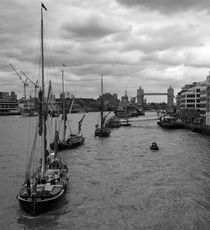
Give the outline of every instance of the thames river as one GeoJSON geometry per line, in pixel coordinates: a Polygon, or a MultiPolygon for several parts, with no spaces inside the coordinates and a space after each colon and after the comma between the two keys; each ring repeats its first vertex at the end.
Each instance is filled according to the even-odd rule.
{"type": "MultiPolygon", "coordinates": [[[[156,120],[134,122],[131,127],[123,127],[113,130],[109,138],[99,139],[94,137],[94,130],[99,114],[95,113],[87,113],[82,126],[82,131],[86,139],[85,145],[73,150],[67,150],[62,153],[69,167],[70,176],[69,187],[66,194],[64,203],[56,209],[36,217],[31,217],[23,213],[19,208],[16,196],[20,187],[23,182],[26,165],[28,134],[31,130],[30,125],[34,118],[15,116],[0,117],[0,197],[0,229],[49,229],[96,230],[170,230],[174,229],[181,230],[210,230],[210,137],[187,130],[166,130],[159,127],[156,120]],[[154,141],[158,143],[159,151],[150,151],[150,144],[154,141]]],[[[74,129],[76,129],[76,122],[81,118],[83,114],[72,114],[71,119],[74,129]]],[[[145,117],[151,117],[157,114],[147,113],[145,117]]]]}

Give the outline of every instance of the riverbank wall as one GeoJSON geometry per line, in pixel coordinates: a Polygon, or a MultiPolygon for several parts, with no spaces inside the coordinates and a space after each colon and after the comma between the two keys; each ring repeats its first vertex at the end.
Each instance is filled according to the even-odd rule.
{"type": "Polygon", "coordinates": [[[190,123],[185,123],[184,128],[185,126],[185,129],[191,130],[191,131],[200,133],[208,135],[210,135],[210,126],[201,125],[190,123]]]}

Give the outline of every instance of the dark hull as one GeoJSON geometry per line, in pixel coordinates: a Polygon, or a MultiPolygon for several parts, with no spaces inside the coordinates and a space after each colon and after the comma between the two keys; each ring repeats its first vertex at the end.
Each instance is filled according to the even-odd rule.
{"type": "MultiPolygon", "coordinates": [[[[67,142],[69,141],[58,142],[58,150],[72,149],[77,147],[83,144],[84,144],[85,138],[81,137],[76,140],[72,141],[67,142]]],[[[50,146],[51,150],[54,150],[54,143],[51,143],[50,146]]]]}
{"type": "Polygon", "coordinates": [[[128,127],[132,125],[129,123],[128,124],[126,123],[123,124],[122,122],[121,125],[122,126],[128,127]]]}
{"type": "Polygon", "coordinates": [[[160,149],[157,147],[150,147],[151,150],[155,150],[156,151],[160,149]]]}
{"type": "Polygon", "coordinates": [[[62,188],[64,189],[57,195],[53,197],[46,199],[47,198],[40,199],[42,198],[35,199],[33,202],[31,198],[29,201],[29,199],[27,200],[18,196],[19,204],[21,209],[25,212],[33,216],[36,216],[40,214],[41,213],[43,213],[53,209],[58,206],[62,201],[64,199],[65,191],[66,193],[66,188],[62,188]]]}
{"type": "Polygon", "coordinates": [[[177,122],[171,123],[161,122],[160,125],[162,128],[171,129],[183,129],[184,128],[184,124],[182,123],[175,123],[177,122]]]}
{"type": "Polygon", "coordinates": [[[108,119],[106,123],[106,127],[111,128],[119,128],[121,125],[120,119],[118,117],[114,116],[112,116],[112,117],[108,119]]]}
{"type": "Polygon", "coordinates": [[[120,122],[118,123],[117,121],[116,123],[112,122],[107,122],[107,127],[112,129],[113,128],[119,128],[121,126],[120,122]]]}
{"type": "Polygon", "coordinates": [[[95,136],[98,137],[109,137],[110,135],[110,130],[109,129],[105,129],[101,130],[102,129],[97,129],[95,132],[95,136]]]}

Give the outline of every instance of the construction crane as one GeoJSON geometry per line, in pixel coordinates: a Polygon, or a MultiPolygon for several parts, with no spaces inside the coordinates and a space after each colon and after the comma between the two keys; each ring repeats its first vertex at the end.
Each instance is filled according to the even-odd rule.
{"type": "Polygon", "coordinates": [[[25,82],[20,75],[12,64],[9,64],[18,76],[19,78],[22,82],[24,86],[24,98],[26,101],[26,88],[28,85],[27,80],[29,79],[27,78],[26,77],[25,82]]]}
{"type": "Polygon", "coordinates": [[[34,85],[35,89],[35,96],[34,96],[36,99],[37,92],[37,88],[39,88],[38,81],[38,79],[35,84],[22,70],[21,72],[26,78],[27,79],[34,85]]]}

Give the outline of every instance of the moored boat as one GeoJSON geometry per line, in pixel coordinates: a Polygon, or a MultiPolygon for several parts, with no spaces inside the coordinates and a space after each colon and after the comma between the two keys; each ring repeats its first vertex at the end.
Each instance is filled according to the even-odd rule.
{"type": "Polygon", "coordinates": [[[119,128],[121,125],[120,117],[119,119],[118,117],[114,115],[112,116],[108,119],[106,123],[107,125],[107,127],[112,128],[119,128]]]}
{"type": "MultiPolygon", "coordinates": [[[[85,138],[80,134],[81,130],[81,126],[84,118],[85,118],[85,113],[79,122],[78,123],[78,132],[79,133],[75,134],[70,133],[68,137],[66,137],[66,133],[67,127],[66,123],[67,121],[67,113],[65,101],[64,84],[64,70],[62,70],[62,86],[63,90],[62,99],[62,111],[63,131],[62,140],[58,139],[58,150],[72,149],[84,144],[85,140],[85,138]]],[[[50,147],[53,151],[54,149],[54,143],[50,143],[50,147]]],[[[74,97],[73,97],[71,105],[70,112],[71,113],[72,108],[74,101],[74,97]]]]}
{"type": "MultiPolygon", "coordinates": [[[[77,147],[83,144],[84,144],[85,140],[85,139],[82,135],[70,134],[69,138],[68,138],[64,141],[58,141],[58,150],[72,149],[77,147]]],[[[51,143],[50,146],[51,149],[54,150],[54,143],[51,143]]]]}
{"type": "Polygon", "coordinates": [[[95,136],[98,137],[109,137],[111,132],[109,128],[106,127],[102,128],[96,127],[95,132],[95,136]]]}
{"type": "Polygon", "coordinates": [[[159,150],[159,148],[156,142],[152,142],[152,145],[150,147],[151,150],[159,150]]]}
{"type": "Polygon", "coordinates": [[[21,209],[30,215],[35,216],[41,213],[46,212],[52,209],[58,205],[63,198],[65,194],[68,182],[68,167],[63,161],[61,156],[57,150],[58,132],[59,131],[55,130],[55,137],[54,139],[55,151],[50,153],[47,149],[47,140],[46,136],[47,132],[47,102],[45,97],[44,76],[44,60],[43,33],[43,9],[46,9],[42,3],[41,8],[41,33],[42,67],[42,87],[39,93],[39,119],[37,123],[39,125],[35,129],[35,134],[32,147],[28,161],[26,170],[24,183],[22,184],[19,192],[17,196],[19,203],[21,209]],[[40,136],[41,147],[39,148],[37,147],[38,137],[40,136]],[[33,164],[33,161],[38,158],[41,153],[41,157],[40,161],[33,164]]]}
{"type": "Polygon", "coordinates": [[[111,132],[111,131],[107,125],[105,121],[106,118],[107,117],[103,115],[103,105],[104,107],[103,102],[103,77],[101,74],[101,100],[100,117],[100,128],[98,124],[96,124],[95,129],[95,137],[109,137],[111,132]]]}
{"type": "Polygon", "coordinates": [[[168,129],[181,129],[185,127],[184,123],[182,121],[178,120],[175,117],[169,116],[168,115],[160,119],[159,123],[158,124],[160,127],[168,129]]]}
{"type": "Polygon", "coordinates": [[[52,167],[45,170],[44,176],[41,176],[41,172],[37,171],[33,178],[28,178],[23,185],[22,185],[18,195],[18,198],[21,209],[25,212],[33,216],[37,216],[41,213],[46,212],[58,206],[64,197],[67,188],[68,178],[68,169],[66,165],[62,163],[59,159],[55,157],[51,163],[56,165],[52,167]]]}

